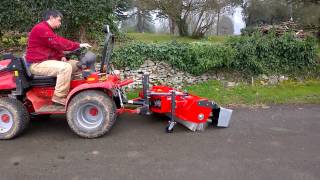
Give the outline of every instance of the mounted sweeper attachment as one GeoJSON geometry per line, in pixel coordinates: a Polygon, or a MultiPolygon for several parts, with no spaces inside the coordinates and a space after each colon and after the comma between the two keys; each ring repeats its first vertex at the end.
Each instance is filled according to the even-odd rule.
{"type": "Polygon", "coordinates": [[[179,91],[167,86],[154,86],[149,89],[149,75],[143,75],[143,90],[139,94],[139,98],[134,99],[124,103],[126,104],[141,105],[138,112],[141,114],[149,115],[153,113],[164,114],[168,116],[170,120],[166,128],[166,132],[172,132],[175,125],[179,123],[185,126],[189,129],[193,131],[201,131],[205,129],[209,124],[217,125],[219,127],[228,127],[232,114],[232,110],[224,108],[219,106],[214,102],[208,100],[188,93],[179,91]]]}

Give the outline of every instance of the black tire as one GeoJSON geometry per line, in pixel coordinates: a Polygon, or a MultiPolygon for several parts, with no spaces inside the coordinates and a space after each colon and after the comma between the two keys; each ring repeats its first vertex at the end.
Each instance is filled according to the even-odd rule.
{"type": "MultiPolygon", "coordinates": [[[[2,140],[13,139],[24,131],[28,125],[30,120],[28,111],[27,110],[25,106],[19,101],[15,99],[7,97],[4,97],[0,98],[0,121],[2,120],[2,115],[10,114],[6,116],[9,117],[10,126],[7,130],[7,131],[2,127],[0,127],[1,128],[0,133],[0,139],[2,140]]],[[[5,122],[1,122],[0,123],[4,123],[5,122]]]]}
{"type": "MultiPolygon", "coordinates": [[[[87,138],[96,138],[102,136],[110,130],[115,122],[116,118],[116,106],[114,102],[108,95],[101,91],[95,90],[87,90],[80,93],[73,97],[68,106],[67,111],[67,120],[70,127],[76,134],[82,137],[87,138]],[[96,115],[90,116],[92,115],[88,113],[88,109],[93,107],[97,109],[96,115]],[[98,120],[90,120],[90,118],[96,119],[98,120]],[[91,124],[89,123],[94,122],[91,124]]],[[[91,108],[90,111],[91,114],[91,108]]]]}

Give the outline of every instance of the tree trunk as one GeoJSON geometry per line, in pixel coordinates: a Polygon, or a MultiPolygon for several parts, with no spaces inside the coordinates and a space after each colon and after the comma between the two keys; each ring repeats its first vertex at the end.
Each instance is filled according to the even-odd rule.
{"type": "Polygon", "coordinates": [[[189,35],[188,30],[187,24],[185,20],[181,19],[180,18],[177,24],[179,29],[179,35],[182,36],[187,36],[189,35]]]}
{"type": "Polygon", "coordinates": [[[217,11],[218,15],[217,23],[217,27],[216,32],[217,30],[216,34],[218,36],[219,35],[220,21],[220,9],[218,6],[218,13],[217,11]]]}
{"type": "Polygon", "coordinates": [[[199,32],[201,28],[201,23],[202,23],[201,19],[203,15],[204,11],[201,11],[201,12],[195,25],[195,27],[192,33],[193,38],[194,37],[197,37],[199,34],[199,32]]]}
{"type": "Polygon", "coordinates": [[[144,30],[143,25],[143,20],[142,13],[140,9],[138,9],[137,16],[137,29],[139,33],[143,33],[144,30]]]}
{"type": "Polygon", "coordinates": [[[170,34],[173,35],[174,35],[175,31],[175,24],[172,18],[169,17],[169,22],[170,34]]]}
{"type": "Polygon", "coordinates": [[[2,43],[2,39],[3,35],[2,31],[0,29],[0,43],[2,43]]]}
{"type": "Polygon", "coordinates": [[[86,37],[86,30],[84,25],[81,25],[79,31],[80,29],[80,36],[79,34],[80,38],[80,42],[85,42],[87,40],[86,37]]]}

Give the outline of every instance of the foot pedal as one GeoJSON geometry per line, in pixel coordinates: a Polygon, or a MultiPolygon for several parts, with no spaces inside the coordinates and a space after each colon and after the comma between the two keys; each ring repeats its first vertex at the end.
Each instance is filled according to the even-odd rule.
{"type": "Polygon", "coordinates": [[[48,106],[44,106],[37,111],[36,113],[65,113],[65,107],[61,105],[46,105],[48,106]]]}

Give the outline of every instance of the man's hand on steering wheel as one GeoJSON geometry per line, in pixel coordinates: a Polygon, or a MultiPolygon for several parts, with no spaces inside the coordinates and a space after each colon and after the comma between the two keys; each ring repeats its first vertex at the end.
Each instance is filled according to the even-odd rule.
{"type": "Polygon", "coordinates": [[[80,46],[80,48],[91,48],[92,46],[90,44],[86,43],[81,43],[80,46]]]}
{"type": "Polygon", "coordinates": [[[62,57],[61,60],[63,62],[64,62],[68,61],[66,57],[62,57]]]}

